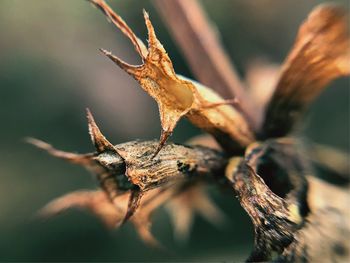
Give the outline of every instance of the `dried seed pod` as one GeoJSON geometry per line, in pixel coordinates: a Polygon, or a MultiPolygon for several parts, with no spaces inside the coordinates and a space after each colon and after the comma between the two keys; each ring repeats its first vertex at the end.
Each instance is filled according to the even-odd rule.
{"type": "Polygon", "coordinates": [[[48,144],[34,139],[29,140],[29,142],[47,151],[52,155],[69,161],[73,163],[81,164],[96,174],[102,188],[112,200],[117,196],[127,191],[131,190],[127,213],[124,221],[131,217],[138,207],[143,193],[149,190],[169,184],[184,181],[189,181],[198,178],[205,178],[222,172],[226,163],[226,158],[218,152],[205,147],[197,146],[192,147],[174,144],[166,144],[163,151],[153,159],[155,149],[159,146],[156,141],[136,141],[114,145],[114,146],[105,138],[96,124],[90,110],[87,111],[90,135],[97,152],[83,155],[69,153],[57,150],[48,144]]]}
{"type": "Polygon", "coordinates": [[[102,10],[123,33],[131,40],[142,60],[142,65],[130,65],[115,56],[110,52],[103,49],[100,50],[120,67],[137,80],[145,91],[156,100],[159,109],[162,128],[162,132],[159,144],[154,153],[156,155],[163,146],[168,138],[172,133],[180,118],[185,116],[196,126],[212,134],[218,141],[226,151],[233,153],[243,152],[243,149],[254,140],[254,135],[251,129],[241,113],[235,108],[228,104],[238,104],[237,100],[224,100],[212,90],[196,82],[175,74],[171,60],[156,35],[148,15],[144,10],[144,17],[148,32],[148,47],[147,52],[136,36],[121,18],[102,0],[91,0],[92,3],[102,10]]]}
{"type": "MultiPolygon", "coordinates": [[[[176,74],[169,57],[156,35],[147,13],[143,12],[148,32],[148,49],[136,36],[124,21],[102,0],[89,0],[96,6],[130,39],[142,60],[142,65],[130,65],[104,50],[100,50],[139,82],[143,89],[158,102],[162,129],[160,142],[152,141],[143,142],[137,141],[114,145],[105,138],[94,121],[92,114],[88,111],[89,130],[96,152],[88,154],[74,154],[57,150],[48,144],[34,139],[28,141],[55,156],[86,167],[96,174],[103,191],[84,191],[74,192],[55,200],[43,209],[43,214],[54,214],[71,207],[87,208],[97,215],[109,226],[120,225],[128,220],[134,224],[142,239],[151,244],[158,244],[150,232],[152,212],[171,198],[170,205],[171,211],[178,234],[186,235],[194,209],[215,222],[214,213],[219,214],[200,189],[195,187],[200,180],[220,175],[226,165],[226,175],[237,195],[241,204],[253,221],[255,233],[255,247],[248,261],[301,261],[342,260],[348,257],[350,248],[346,241],[350,231],[348,211],[345,206],[349,193],[321,182],[310,176],[302,155],[297,151],[292,139],[268,140],[262,143],[250,144],[256,139],[248,123],[256,128],[255,117],[247,121],[238,109],[238,100],[224,100],[209,88],[176,74]],[[212,134],[226,152],[233,154],[246,152],[244,157],[233,157],[228,165],[225,157],[218,152],[204,147],[191,147],[165,143],[182,116],[187,117],[192,123],[212,134]],[[327,244],[326,248],[319,249],[323,244],[327,244]],[[182,214],[173,214],[176,209],[182,214]],[[229,104],[237,104],[233,108],[229,104]]],[[[349,35],[347,17],[344,12],[336,7],[327,5],[315,9],[301,28],[295,45],[282,68],[280,79],[271,100],[259,135],[264,138],[283,136],[290,131],[302,110],[317,96],[328,82],[340,76],[348,75],[350,71],[349,54],[349,35]]],[[[344,170],[344,157],[336,158],[344,170]]],[[[216,177],[221,181],[226,178],[216,177]]]]}

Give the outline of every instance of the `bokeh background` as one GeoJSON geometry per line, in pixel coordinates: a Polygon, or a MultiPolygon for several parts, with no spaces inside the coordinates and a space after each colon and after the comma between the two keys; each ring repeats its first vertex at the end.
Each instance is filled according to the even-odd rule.
{"type": "MultiPolygon", "coordinates": [[[[95,189],[96,181],[83,169],[50,157],[22,141],[28,135],[48,141],[63,150],[86,153],[93,150],[88,134],[84,108],[89,107],[107,138],[115,144],[129,140],[158,138],[160,131],[158,112],[155,102],[139,87],[137,83],[113,64],[97,50],[102,47],[110,50],[130,63],[140,62],[128,40],[105,19],[102,13],[83,0],[0,0],[0,218],[0,261],[216,261],[241,261],[248,255],[253,243],[253,230],[249,220],[234,198],[213,190],[212,197],[226,215],[228,223],[219,229],[200,218],[196,218],[189,240],[185,243],[174,240],[170,218],[163,209],[157,211],[153,228],[156,237],[168,248],[167,252],[151,249],[143,245],[130,224],[111,233],[92,214],[73,210],[49,220],[39,220],[34,217],[36,211],[52,199],[68,192],[80,189],[95,189]]],[[[221,34],[222,41],[242,77],[248,64],[256,57],[264,57],[275,63],[281,63],[291,46],[299,26],[311,9],[323,1],[285,0],[265,0],[255,1],[233,0],[201,1],[221,34]]],[[[300,131],[300,136],[348,151],[349,147],[349,79],[336,80],[313,104],[300,131]]],[[[150,1],[128,0],[110,0],[110,4],[128,23],[141,38],[146,38],[146,29],[143,23],[142,8],[148,10],[159,37],[172,59],[176,72],[193,78],[182,56],[150,1]]],[[[201,132],[183,120],[171,138],[176,142],[182,142],[201,132]]],[[[337,2],[347,5],[347,0],[337,2]]]]}

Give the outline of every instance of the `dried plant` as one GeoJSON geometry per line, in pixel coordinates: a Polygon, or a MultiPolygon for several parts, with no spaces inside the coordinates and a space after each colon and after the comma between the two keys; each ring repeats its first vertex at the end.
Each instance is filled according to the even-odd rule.
{"type": "MultiPolygon", "coordinates": [[[[41,215],[50,216],[73,207],[88,209],[99,217],[109,228],[117,227],[128,221],[135,226],[141,238],[150,245],[160,245],[150,232],[152,211],[165,204],[172,217],[176,234],[181,238],[187,237],[193,214],[196,211],[214,223],[223,222],[223,215],[208,198],[205,187],[209,184],[228,187],[239,200],[253,222],[255,231],[255,242],[254,249],[247,261],[301,261],[346,261],[350,254],[350,246],[348,242],[350,228],[347,186],[335,186],[319,179],[312,168],[313,163],[322,164],[342,175],[348,183],[348,168],[346,155],[318,145],[307,148],[291,134],[308,105],[317,97],[330,81],[350,74],[350,62],[348,16],[340,7],[332,5],[321,5],[313,10],[301,27],[294,45],[277,75],[276,66],[268,73],[273,75],[275,87],[271,86],[265,94],[261,87],[246,88],[235,72],[205,16],[204,12],[196,1],[169,1],[155,0],[156,6],[183,51],[200,83],[176,74],[169,57],[157,36],[148,14],[144,10],[144,17],[148,32],[148,47],[138,38],[124,21],[102,0],[89,0],[92,4],[100,9],[112,23],[128,37],[142,60],[142,65],[130,65],[108,51],[101,49],[104,54],[139,82],[140,86],[158,103],[162,129],[159,141],[135,141],[114,145],[105,138],[96,124],[89,109],[87,113],[90,136],[97,151],[87,154],[75,154],[57,150],[48,144],[35,139],[28,139],[31,143],[54,156],[85,167],[97,176],[101,189],[94,191],[87,190],[70,193],[53,201],[41,210],[41,215]],[[192,124],[202,129],[215,138],[216,145],[209,136],[194,139],[191,146],[180,145],[166,142],[181,117],[186,117],[192,124]],[[226,101],[218,93],[230,98],[226,101]],[[207,42],[200,41],[205,37],[207,42]]],[[[248,74],[247,84],[254,85],[254,76],[248,74]]],[[[258,81],[264,77],[260,71],[256,71],[258,81]]]]}

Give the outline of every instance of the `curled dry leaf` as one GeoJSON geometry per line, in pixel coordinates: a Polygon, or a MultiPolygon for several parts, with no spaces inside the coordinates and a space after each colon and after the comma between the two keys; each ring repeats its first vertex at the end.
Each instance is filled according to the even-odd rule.
{"type": "Polygon", "coordinates": [[[147,52],[137,39],[135,35],[120,17],[112,11],[104,1],[100,0],[91,0],[92,3],[102,10],[113,23],[131,40],[142,60],[142,65],[130,65],[103,49],[100,50],[120,67],[136,79],[144,90],[156,100],[159,108],[162,130],[160,142],[155,154],[162,148],[168,138],[172,133],[178,121],[185,116],[196,126],[207,131],[215,137],[225,150],[232,153],[242,152],[243,148],[254,140],[254,136],[248,124],[240,112],[236,110],[233,106],[226,104],[235,104],[240,103],[236,100],[223,100],[220,96],[210,89],[198,83],[178,75],[175,72],[171,61],[163,46],[157,38],[153,27],[149,18],[148,14],[144,11],[145,22],[148,30],[148,47],[147,52]]]}
{"type": "Polygon", "coordinates": [[[268,106],[262,128],[262,138],[285,136],[294,126],[306,106],[314,99],[318,96],[328,83],[336,78],[350,74],[350,50],[349,21],[348,13],[338,6],[329,4],[325,4],[315,8],[304,23],[300,28],[294,45],[290,53],[283,64],[278,83],[271,100],[268,106]]]}

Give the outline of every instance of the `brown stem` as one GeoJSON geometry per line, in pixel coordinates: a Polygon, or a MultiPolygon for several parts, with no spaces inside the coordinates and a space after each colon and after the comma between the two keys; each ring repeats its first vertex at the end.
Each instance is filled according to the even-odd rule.
{"type": "Polygon", "coordinates": [[[306,203],[307,183],[304,176],[305,170],[302,159],[301,161],[294,148],[293,144],[284,142],[272,141],[268,141],[265,143],[251,148],[246,154],[245,158],[233,158],[226,170],[226,177],[232,182],[232,186],[242,206],[246,211],[250,217],[254,225],[255,237],[254,249],[247,261],[252,262],[256,262],[272,260],[275,251],[279,257],[289,245],[295,243],[295,233],[303,226],[304,218],[308,212],[308,207],[306,203]],[[288,191],[281,192],[281,188],[288,191]]]}

